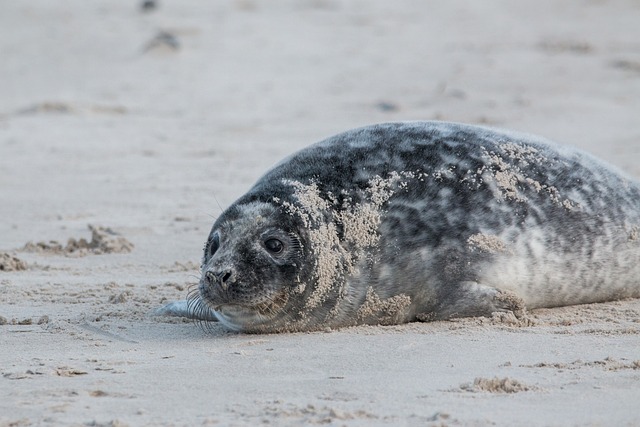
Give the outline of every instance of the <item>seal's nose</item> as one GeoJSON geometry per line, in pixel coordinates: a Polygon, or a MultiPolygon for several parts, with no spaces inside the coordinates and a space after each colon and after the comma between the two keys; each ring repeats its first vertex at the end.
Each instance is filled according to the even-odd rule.
{"type": "Polygon", "coordinates": [[[228,288],[229,284],[233,282],[235,279],[233,271],[230,269],[224,269],[219,271],[215,271],[209,270],[205,273],[204,278],[207,284],[211,286],[211,285],[218,284],[225,292],[228,288]]]}

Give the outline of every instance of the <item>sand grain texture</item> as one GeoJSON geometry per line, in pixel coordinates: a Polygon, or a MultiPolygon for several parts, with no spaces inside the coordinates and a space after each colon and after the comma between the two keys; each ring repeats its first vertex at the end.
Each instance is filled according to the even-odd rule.
{"type": "MultiPolygon", "coordinates": [[[[531,311],[525,315],[261,336],[233,334],[214,324],[207,333],[183,319],[150,317],[152,308],[183,297],[197,281],[202,248],[213,219],[271,166],[296,150],[343,130],[382,121],[436,119],[487,124],[534,133],[585,149],[640,178],[640,7],[633,0],[433,2],[407,0],[258,2],[253,0],[155,2],[155,8],[135,2],[36,0],[4,3],[0,15],[0,268],[0,426],[64,425],[157,426],[194,425],[335,425],[358,426],[395,425],[639,425],[640,300],[531,311]]],[[[366,218],[351,239],[360,246],[375,244],[376,199],[372,199],[366,218]]],[[[493,177],[503,198],[520,198],[512,171],[502,171],[497,164],[493,177]]],[[[480,235],[468,242],[479,251],[509,251],[505,243],[480,235]]],[[[371,294],[368,309],[392,313],[404,300],[384,301],[371,294]]],[[[513,150],[504,154],[519,159],[520,170],[537,160],[536,153],[513,150]]],[[[527,182],[570,209],[562,193],[527,182]]],[[[638,224],[629,227],[629,242],[638,240],[638,224]]],[[[469,186],[482,177],[482,171],[469,175],[469,186]]],[[[344,221],[362,220],[357,212],[344,221]]],[[[385,197],[384,185],[374,195],[385,197]]]]}

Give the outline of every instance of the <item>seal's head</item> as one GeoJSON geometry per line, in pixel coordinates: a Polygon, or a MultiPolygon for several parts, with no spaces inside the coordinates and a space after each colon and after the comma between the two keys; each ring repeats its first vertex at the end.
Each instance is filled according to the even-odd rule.
{"type": "Polygon", "coordinates": [[[233,330],[261,332],[285,327],[293,314],[287,307],[295,302],[290,300],[304,279],[305,236],[301,235],[300,228],[293,217],[283,212],[281,207],[268,203],[256,201],[251,203],[235,204],[223,213],[213,226],[205,247],[199,291],[196,301],[213,310],[219,321],[233,330]]]}

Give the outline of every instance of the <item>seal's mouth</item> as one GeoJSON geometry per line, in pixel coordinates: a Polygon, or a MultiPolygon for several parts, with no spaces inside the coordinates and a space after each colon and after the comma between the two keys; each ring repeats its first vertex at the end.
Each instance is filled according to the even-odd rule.
{"type": "Polygon", "coordinates": [[[263,302],[257,303],[221,302],[217,301],[213,301],[205,296],[201,296],[204,303],[216,312],[232,314],[252,313],[253,314],[265,317],[271,317],[279,313],[286,303],[288,299],[284,293],[270,298],[263,302]]]}
{"type": "Polygon", "coordinates": [[[281,293],[268,297],[257,303],[243,303],[232,301],[220,301],[220,299],[213,298],[201,290],[198,292],[193,292],[190,296],[190,304],[200,313],[210,313],[210,318],[216,319],[225,326],[232,330],[249,332],[252,331],[264,331],[269,330],[278,325],[283,317],[288,317],[284,309],[288,299],[287,293],[281,293]]]}
{"type": "Polygon", "coordinates": [[[234,292],[229,288],[218,286],[212,286],[201,280],[198,286],[197,295],[193,295],[194,298],[199,298],[212,310],[219,312],[254,312],[263,316],[268,316],[277,313],[286,303],[288,299],[287,295],[283,290],[269,292],[264,290],[258,291],[253,291],[249,290],[242,293],[234,292]]]}

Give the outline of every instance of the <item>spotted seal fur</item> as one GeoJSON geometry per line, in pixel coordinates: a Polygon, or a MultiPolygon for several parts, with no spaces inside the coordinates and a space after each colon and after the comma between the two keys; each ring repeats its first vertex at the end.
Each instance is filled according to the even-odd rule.
{"type": "Polygon", "coordinates": [[[304,331],[364,324],[388,324],[487,315],[508,310],[519,315],[523,310],[640,297],[640,182],[584,152],[529,135],[483,127],[443,122],[400,122],[375,125],[348,131],[299,151],[274,167],[216,220],[206,242],[199,288],[188,300],[165,305],[161,313],[218,321],[234,330],[248,332],[304,331]]]}

